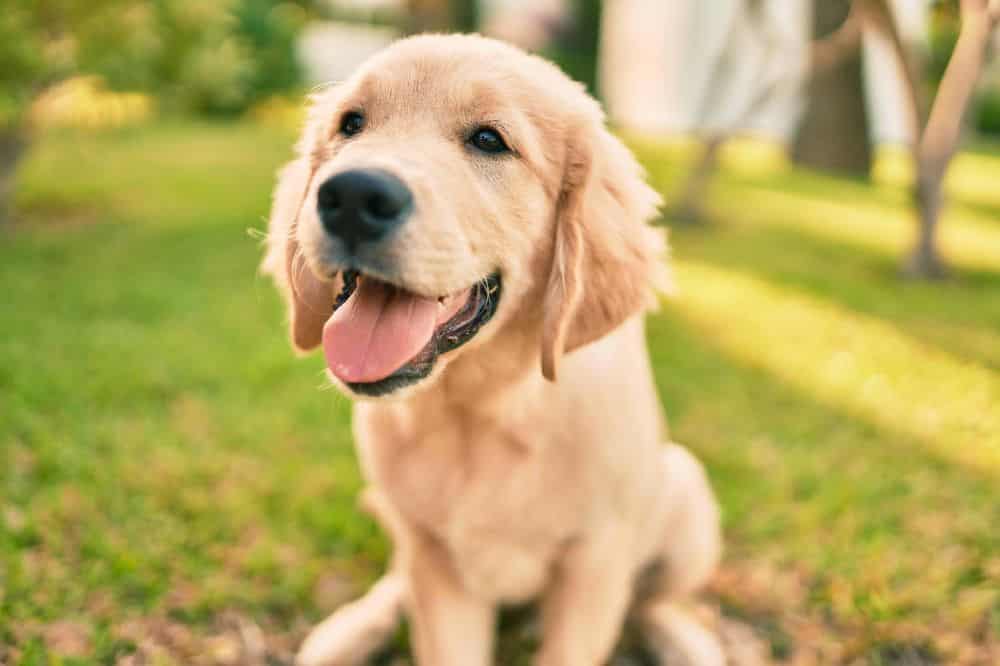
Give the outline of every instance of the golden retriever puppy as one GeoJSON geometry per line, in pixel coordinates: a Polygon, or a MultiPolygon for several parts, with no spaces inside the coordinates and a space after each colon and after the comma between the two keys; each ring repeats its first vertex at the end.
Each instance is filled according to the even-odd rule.
{"type": "Polygon", "coordinates": [[[371,59],[350,79],[316,95],[295,160],[282,170],[275,197],[264,264],[289,300],[292,344],[303,352],[322,346],[332,382],[355,400],[354,428],[370,506],[391,537],[395,551],[390,571],[365,597],[337,611],[310,634],[297,657],[302,666],[360,665],[392,635],[404,612],[411,623],[414,652],[420,666],[487,666],[492,660],[495,611],[502,605],[538,600],[544,637],[535,662],[541,666],[598,666],[607,660],[630,612],[664,661],[711,666],[725,662],[714,636],[684,612],[685,601],[711,576],[720,555],[718,512],[704,472],[686,449],[667,443],[644,340],[643,314],[664,279],[663,235],[647,224],[660,203],[630,152],[606,129],[599,105],[555,67],[506,44],[479,37],[453,35],[406,38],[371,59]]]}

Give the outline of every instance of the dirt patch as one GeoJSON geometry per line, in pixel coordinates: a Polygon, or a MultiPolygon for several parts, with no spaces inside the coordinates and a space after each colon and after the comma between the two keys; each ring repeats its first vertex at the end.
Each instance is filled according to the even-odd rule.
{"type": "Polygon", "coordinates": [[[91,635],[91,627],[83,622],[66,620],[48,624],[42,629],[41,636],[44,643],[50,651],[67,657],[84,657],[90,654],[92,650],[91,635]]]}
{"type": "Polygon", "coordinates": [[[148,664],[180,664],[196,666],[276,666],[293,664],[294,650],[304,632],[304,626],[292,632],[266,630],[244,614],[230,611],[220,615],[209,632],[198,632],[188,625],[163,617],[131,619],[114,628],[114,636],[131,644],[134,649],[130,654],[120,657],[117,666],[144,666],[148,664]]]}

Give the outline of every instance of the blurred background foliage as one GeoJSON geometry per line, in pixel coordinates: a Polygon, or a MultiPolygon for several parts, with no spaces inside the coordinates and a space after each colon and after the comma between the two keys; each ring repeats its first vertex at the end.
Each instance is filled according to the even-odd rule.
{"type": "MultiPolygon", "coordinates": [[[[410,32],[427,29],[472,31],[478,28],[478,3],[473,0],[410,0],[415,12],[400,12],[389,9],[359,10],[354,5],[320,0],[8,0],[0,17],[0,126],[9,130],[23,122],[26,110],[43,89],[76,74],[98,74],[110,89],[149,93],[166,110],[211,115],[241,113],[269,95],[294,91],[304,82],[295,51],[297,36],[310,19],[325,17],[348,21],[394,25],[410,32]]],[[[600,0],[568,0],[570,19],[556,29],[542,52],[596,92],[595,77],[602,4],[600,0]]],[[[956,0],[934,1],[928,29],[927,83],[932,86],[939,82],[957,38],[960,23],[956,0]]],[[[1000,82],[999,78],[983,85],[977,129],[1000,133],[1000,82]]]]}
{"type": "MultiPolygon", "coordinates": [[[[293,93],[303,89],[303,71],[296,54],[296,38],[311,19],[332,18],[343,21],[394,26],[405,32],[432,30],[476,30],[480,12],[476,0],[410,0],[406,12],[376,6],[374,10],[359,10],[355,4],[320,0],[8,0],[0,17],[0,131],[25,135],[28,129],[28,110],[41,94],[55,84],[76,75],[97,75],[102,89],[148,94],[161,112],[214,116],[240,114],[272,95],[293,93]]],[[[567,0],[569,19],[556,26],[542,52],[597,94],[596,75],[602,1],[598,0],[567,0]]],[[[940,80],[957,38],[959,25],[957,0],[934,1],[927,33],[926,84],[931,91],[940,80]]],[[[976,129],[985,133],[1000,133],[1000,75],[995,74],[982,85],[975,117],[976,129]]]]}
{"type": "Polygon", "coordinates": [[[232,114],[244,111],[257,100],[275,93],[289,91],[301,82],[301,72],[295,56],[295,38],[314,8],[309,0],[299,2],[266,0],[11,0],[0,15],[0,70],[3,80],[0,122],[9,129],[25,122],[26,109],[42,90],[77,73],[98,75],[113,89],[150,93],[165,109],[204,114],[232,114]]]}
{"type": "Polygon", "coordinates": [[[929,80],[935,84],[940,82],[957,40],[960,26],[960,19],[957,0],[948,0],[941,2],[935,2],[932,7],[928,29],[929,39],[927,70],[929,80]]]}
{"type": "Polygon", "coordinates": [[[260,101],[276,94],[287,94],[302,84],[302,73],[296,54],[296,38],[308,19],[318,14],[316,2],[305,0],[8,0],[0,13],[0,223],[7,218],[13,174],[33,136],[47,123],[89,126],[114,125],[150,117],[155,113],[230,116],[241,114],[260,101]]]}
{"type": "Polygon", "coordinates": [[[558,64],[573,78],[584,83],[592,94],[599,95],[596,77],[601,15],[601,0],[571,0],[570,18],[564,29],[555,34],[551,44],[543,50],[543,54],[558,64]]]}

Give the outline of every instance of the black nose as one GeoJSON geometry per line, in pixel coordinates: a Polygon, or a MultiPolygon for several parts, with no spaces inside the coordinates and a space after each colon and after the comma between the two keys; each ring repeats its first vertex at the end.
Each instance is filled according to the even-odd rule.
{"type": "Polygon", "coordinates": [[[379,241],[404,221],[412,208],[412,194],[403,182],[388,172],[377,170],[351,170],[332,176],[319,187],[317,199],[318,214],[325,229],[331,234],[343,240],[352,252],[359,243],[379,241]]]}

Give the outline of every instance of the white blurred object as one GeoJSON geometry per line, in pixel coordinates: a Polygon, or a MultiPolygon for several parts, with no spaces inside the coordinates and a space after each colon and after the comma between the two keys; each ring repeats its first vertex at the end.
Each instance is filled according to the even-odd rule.
{"type": "MultiPolygon", "coordinates": [[[[759,0],[767,30],[760,31],[746,21],[745,0],[672,0],[663,3],[646,0],[607,0],[603,10],[599,85],[611,118],[628,128],[644,132],[709,134],[751,132],[789,141],[793,135],[804,104],[803,77],[807,67],[811,34],[811,3],[801,0],[759,0]]],[[[902,74],[887,44],[877,36],[864,35],[865,74],[873,136],[879,142],[903,142],[910,141],[902,74]]],[[[909,44],[926,41],[927,0],[891,0],[903,39],[909,44]]]]}
{"type": "MultiPolygon", "coordinates": [[[[908,99],[903,72],[893,53],[891,44],[884,35],[865,30],[863,40],[867,106],[872,137],[877,143],[912,144],[915,138],[908,122],[908,99]]],[[[900,34],[905,45],[927,47],[928,6],[926,0],[890,0],[900,34]]]]}
{"type": "Polygon", "coordinates": [[[329,22],[314,22],[305,29],[298,43],[299,58],[305,70],[307,80],[314,85],[347,79],[364,60],[387,46],[400,36],[399,32],[392,28],[351,23],[329,22]]]}
{"type": "Polygon", "coordinates": [[[657,3],[644,0],[612,0],[605,3],[602,14],[598,79],[598,85],[610,117],[627,128],[647,132],[663,132],[676,131],[683,127],[690,112],[684,95],[677,94],[691,75],[683,65],[696,65],[699,58],[679,58],[681,47],[675,40],[688,31],[696,7],[695,3],[684,0],[657,3]]]}
{"type": "Polygon", "coordinates": [[[643,0],[612,0],[605,5],[602,25],[600,87],[612,118],[633,130],[664,132],[722,132],[751,129],[780,136],[788,132],[800,105],[794,93],[794,70],[788,67],[806,56],[808,5],[800,0],[763,0],[761,10],[768,21],[767,41],[747,21],[744,0],[675,0],[658,4],[643,0]],[[761,85],[777,85],[765,104],[757,104],[761,85]],[[752,105],[761,107],[748,117],[747,111],[752,105]]]}
{"type": "Polygon", "coordinates": [[[706,59],[706,76],[693,83],[701,86],[687,91],[698,104],[690,121],[694,127],[708,134],[724,134],[742,130],[780,138],[792,133],[802,107],[800,92],[809,59],[808,25],[810,18],[809,5],[801,0],[763,0],[755,15],[744,0],[716,0],[716,2],[699,4],[696,14],[696,33],[714,42],[711,57],[706,59]],[[728,21],[723,22],[718,6],[725,4],[728,21]]]}

